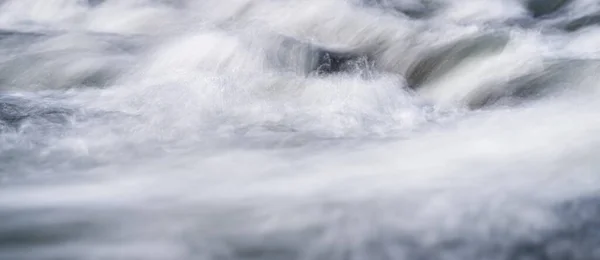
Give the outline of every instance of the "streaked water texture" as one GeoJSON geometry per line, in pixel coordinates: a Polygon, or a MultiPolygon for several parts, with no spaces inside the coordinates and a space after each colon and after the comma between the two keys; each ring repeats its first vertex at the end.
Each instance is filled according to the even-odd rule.
{"type": "Polygon", "coordinates": [[[583,260],[600,259],[600,2],[593,0],[84,0],[0,0],[0,260],[339,260],[583,260]]]}

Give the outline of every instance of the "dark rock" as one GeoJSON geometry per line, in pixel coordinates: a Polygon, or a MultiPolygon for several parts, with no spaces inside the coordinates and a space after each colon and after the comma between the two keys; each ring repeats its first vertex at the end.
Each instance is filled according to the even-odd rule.
{"type": "Polygon", "coordinates": [[[417,93],[439,104],[456,102],[473,109],[496,105],[517,105],[524,102],[543,98],[552,95],[565,92],[571,92],[575,93],[593,87],[600,76],[600,60],[549,60],[544,68],[499,83],[467,82],[466,87],[447,84],[442,79],[445,75],[461,65],[460,63],[467,62],[469,57],[489,54],[499,50],[501,44],[493,48],[491,43],[499,43],[497,38],[493,41],[477,41],[467,44],[451,45],[464,47],[445,48],[443,52],[439,52],[421,61],[410,71],[407,78],[411,88],[416,89],[417,93]],[[473,43],[483,44],[481,46],[473,43]]]}
{"type": "Polygon", "coordinates": [[[573,0],[529,0],[526,6],[529,11],[533,17],[539,17],[551,14],[559,10],[571,2],[573,0]]]}
{"type": "Polygon", "coordinates": [[[406,77],[409,87],[416,89],[420,87],[429,81],[439,77],[455,68],[470,58],[481,55],[491,54],[502,51],[508,42],[510,37],[506,34],[497,34],[486,34],[460,40],[445,46],[437,50],[427,54],[412,66],[408,70],[406,77]]]}
{"type": "Polygon", "coordinates": [[[315,73],[318,75],[325,75],[343,72],[353,72],[368,68],[370,64],[370,59],[365,51],[353,50],[345,50],[321,46],[314,44],[287,37],[280,37],[270,44],[271,47],[266,48],[267,59],[272,66],[280,70],[296,72],[300,74],[309,75],[315,73]]]}
{"type": "Polygon", "coordinates": [[[363,55],[359,54],[351,53],[334,52],[325,50],[319,50],[317,53],[317,63],[316,72],[319,74],[327,74],[343,72],[348,72],[355,71],[363,69],[368,69],[371,62],[367,55],[363,55]]]}

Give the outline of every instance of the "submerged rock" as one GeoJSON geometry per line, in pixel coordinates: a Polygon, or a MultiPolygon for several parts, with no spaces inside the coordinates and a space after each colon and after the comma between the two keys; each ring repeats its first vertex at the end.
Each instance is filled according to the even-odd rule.
{"type": "Polygon", "coordinates": [[[341,48],[327,47],[305,42],[295,39],[287,37],[282,37],[271,44],[267,51],[267,58],[273,66],[280,70],[294,71],[304,75],[314,74],[323,75],[345,72],[350,72],[367,68],[370,63],[370,58],[363,52],[358,51],[342,50],[341,48]]]}
{"type": "Polygon", "coordinates": [[[576,31],[589,26],[600,25],[600,13],[594,13],[596,14],[592,14],[581,17],[571,21],[564,25],[563,29],[570,32],[576,31]]]}
{"type": "Polygon", "coordinates": [[[266,58],[274,68],[281,70],[285,70],[298,72],[301,74],[306,74],[315,69],[317,50],[311,45],[290,37],[277,36],[272,39],[267,39],[268,43],[263,43],[259,44],[259,49],[264,44],[265,46],[266,58]]]}
{"type": "Polygon", "coordinates": [[[0,30],[0,45],[3,49],[0,53],[2,53],[13,50],[13,48],[22,48],[41,39],[46,38],[47,34],[36,32],[26,32],[10,30],[0,30]]]}
{"type": "Polygon", "coordinates": [[[420,59],[408,71],[406,75],[408,85],[424,98],[429,100],[439,105],[452,104],[463,105],[472,109],[476,109],[497,104],[518,104],[524,101],[538,99],[562,91],[572,89],[583,90],[587,87],[592,88],[600,76],[600,60],[551,60],[543,62],[540,67],[524,67],[525,71],[510,71],[494,73],[495,66],[506,66],[506,59],[498,57],[508,43],[509,37],[505,34],[487,34],[462,40],[448,45],[420,59]]]}
{"type": "Polygon", "coordinates": [[[367,55],[363,55],[349,52],[336,52],[322,49],[317,52],[317,66],[315,71],[319,74],[327,74],[343,72],[347,72],[359,70],[368,68],[371,61],[367,55]]]}
{"type": "Polygon", "coordinates": [[[600,242],[600,236],[597,232],[600,228],[600,200],[595,197],[584,197],[570,200],[553,207],[556,217],[561,220],[553,229],[546,231],[536,239],[531,241],[523,241],[510,250],[509,259],[541,259],[554,260],[571,259],[575,260],[594,259],[598,258],[597,250],[594,250],[600,242]]]}
{"type": "Polygon", "coordinates": [[[447,45],[426,55],[409,68],[406,74],[407,84],[414,89],[418,89],[427,83],[436,79],[456,68],[470,59],[478,56],[495,54],[503,50],[509,40],[509,36],[503,33],[499,34],[494,33],[492,34],[486,34],[461,40],[447,45]]]}
{"type": "Polygon", "coordinates": [[[0,96],[0,124],[7,128],[17,129],[26,121],[34,122],[42,124],[63,124],[67,122],[69,117],[74,113],[71,110],[57,107],[52,107],[29,100],[28,99],[4,96],[0,96]]]}
{"type": "Polygon", "coordinates": [[[420,0],[410,1],[402,1],[376,0],[362,0],[361,4],[366,6],[375,7],[386,10],[390,10],[401,14],[413,19],[420,19],[432,17],[439,8],[440,3],[435,2],[426,0],[418,1],[420,0]]]}
{"type": "Polygon", "coordinates": [[[467,105],[472,108],[477,108],[497,104],[519,104],[525,101],[539,99],[557,93],[565,91],[584,91],[588,89],[594,88],[600,78],[600,60],[556,60],[554,61],[548,61],[546,66],[543,70],[534,72],[514,79],[504,85],[499,85],[491,87],[483,88],[478,91],[473,92],[469,97],[467,105]]]}
{"type": "Polygon", "coordinates": [[[562,8],[573,1],[571,0],[527,0],[526,6],[529,11],[533,17],[539,17],[547,15],[555,12],[562,8]]]}
{"type": "Polygon", "coordinates": [[[104,3],[106,1],[104,0],[87,0],[88,6],[93,7],[95,7],[104,3]]]}
{"type": "Polygon", "coordinates": [[[100,34],[85,34],[62,32],[33,33],[13,31],[0,31],[0,41],[2,60],[0,60],[0,90],[11,89],[55,89],[85,87],[104,87],[108,85],[132,64],[134,56],[138,49],[140,39],[125,36],[100,34]]]}
{"type": "MultiPolygon", "coordinates": [[[[527,71],[509,70],[498,74],[493,70],[498,66],[506,66],[508,57],[500,57],[511,39],[507,32],[493,32],[470,37],[453,42],[417,58],[404,74],[409,87],[415,90],[421,96],[439,105],[450,104],[458,104],[474,109],[499,104],[518,104],[524,101],[540,98],[562,90],[590,85],[600,74],[600,61],[592,60],[556,60],[539,63],[533,67],[522,67],[527,71]]],[[[290,68],[301,65],[301,70],[307,74],[326,75],[374,68],[394,73],[404,73],[400,72],[378,67],[376,53],[357,50],[336,50],[294,40],[280,44],[276,63],[280,66],[290,68]]]]}
{"type": "Polygon", "coordinates": [[[0,29],[0,40],[12,37],[37,37],[44,36],[44,34],[43,33],[35,32],[26,32],[10,30],[4,30],[0,29]]]}

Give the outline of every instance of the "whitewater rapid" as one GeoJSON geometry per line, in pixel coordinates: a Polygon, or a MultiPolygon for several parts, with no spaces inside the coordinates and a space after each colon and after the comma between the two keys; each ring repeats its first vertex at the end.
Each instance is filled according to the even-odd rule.
{"type": "Polygon", "coordinates": [[[600,3],[592,0],[103,0],[0,0],[0,259],[5,260],[198,260],[252,259],[351,260],[600,259],[600,55],[600,3]]]}

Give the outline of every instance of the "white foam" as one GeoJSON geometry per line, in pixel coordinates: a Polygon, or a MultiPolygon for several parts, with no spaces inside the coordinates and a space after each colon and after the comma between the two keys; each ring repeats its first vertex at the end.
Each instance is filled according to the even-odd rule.
{"type": "MultiPolygon", "coordinates": [[[[560,93],[518,107],[496,107],[475,111],[463,109],[464,101],[472,92],[485,91],[519,77],[542,72],[546,61],[561,58],[596,58],[596,29],[570,34],[504,26],[512,38],[502,52],[472,58],[421,91],[410,90],[405,78],[407,69],[426,54],[465,37],[496,30],[499,22],[527,17],[522,1],[436,1],[433,17],[420,20],[347,1],[289,1],[243,0],[169,1],[107,0],[94,8],[83,1],[4,0],[0,9],[0,28],[36,31],[43,35],[17,47],[0,42],[3,52],[0,67],[13,70],[0,75],[11,90],[44,108],[58,106],[72,114],[62,124],[31,117],[22,119],[26,127],[0,133],[0,211],[12,222],[0,223],[0,232],[32,226],[41,231],[63,224],[61,231],[82,231],[79,237],[64,236],[65,243],[27,244],[32,250],[13,249],[0,253],[0,258],[73,259],[213,259],[224,256],[236,258],[243,248],[279,246],[297,249],[304,258],[347,256],[356,259],[371,259],[370,242],[383,243],[381,251],[393,259],[410,259],[412,250],[433,248],[456,238],[465,238],[467,245],[447,254],[448,259],[461,259],[498,240],[511,243],[534,238],[562,225],[552,207],[600,192],[597,160],[600,124],[597,86],[592,75],[597,70],[583,71],[564,83],[574,91],[568,95],[560,93]],[[377,68],[327,75],[307,72],[307,56],[318,48],[369,55],[377,68]],[[114,74],[102,86],[84,87],[81,79],[104,69],[114,74]],[[101,226],[97,229],[71,228],[80,221],[101,226]],[[290,64],[277,62],[280,54],[290,64]]],[[[410,0],[384,3],[409,8],[420,8],[423,2],[410,0]]],[[[508,258],[509,252],[503,248],[490,258],[508,258]]]]}

